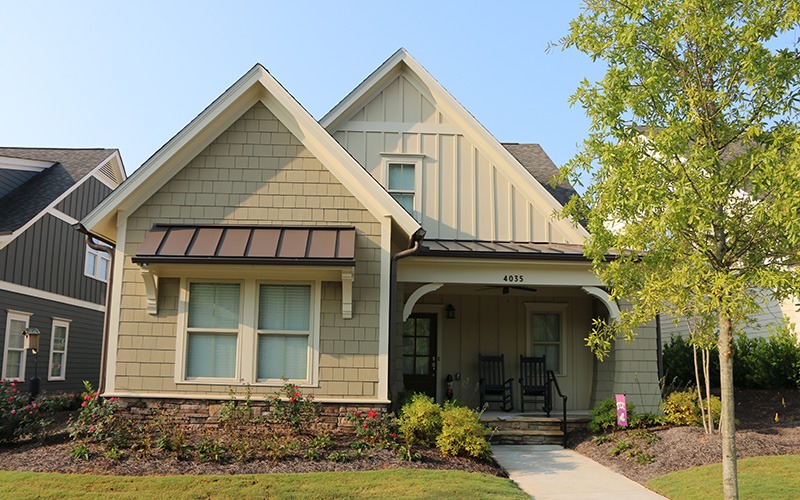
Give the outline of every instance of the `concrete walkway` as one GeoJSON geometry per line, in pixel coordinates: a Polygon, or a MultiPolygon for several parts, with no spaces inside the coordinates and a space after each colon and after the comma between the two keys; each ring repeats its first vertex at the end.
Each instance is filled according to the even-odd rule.
{"type": "Polygon", "coordinates": [[[536,500],[597,499],[631,500],[660,499],[664,498],[633,481],[572,450],[558,446],[536,445],[493,445],[492,450],[495,459],[509,474],[511,479],[536,500]]]}

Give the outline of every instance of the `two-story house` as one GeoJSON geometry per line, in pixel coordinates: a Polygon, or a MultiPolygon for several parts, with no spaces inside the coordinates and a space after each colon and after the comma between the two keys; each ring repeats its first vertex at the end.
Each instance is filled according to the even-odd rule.
{"type": "Polygon", "coordinates": [[[110,254],[87,246],[86,238],[74,226],[124,180],[126,175],[117,149],[51,149],[2,147],[0,151],[0,344],[2,348],[2,378],[25,381],[37,375],[44,391],[81,391],[85,379],[97,385],[99,379],[102,335],[106,301],[106,290],[110,269],[110,254]],[[24,348],[23,331],[30,328],[40,331],[40,348],[35,355],[24,348]]]}

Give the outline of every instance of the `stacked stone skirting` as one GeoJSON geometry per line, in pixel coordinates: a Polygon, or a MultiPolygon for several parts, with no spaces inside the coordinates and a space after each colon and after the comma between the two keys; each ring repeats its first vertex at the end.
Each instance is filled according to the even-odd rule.
{"type": "MultiPolygon", "coordinates": [[[[117,402],[122,410],[137,422],[152,423],[162,415],[166,415],[177,424],[189,428],[201,428],[207,426],[216,426],[219,422],[220,411],[227,402],[223,400],[169,399],[133,398],[119,398],[117,402]]],[[[367,413],[370,409],[379,414],[388,412],[388,405],[361,405],[338,403],[320,403],[321,410],[318,420],[313,426],[314,430],[322,430],[331,431],[342,430],[351,431],[353,426],[346,417],[354,411],[367,413]]],[[[250,404],[255,416],[268,415],[270,403],[266,401],[251,400],[250,404]]],[[[244,400],[238,400],[239,405],[244,404],[244,400]]]]}

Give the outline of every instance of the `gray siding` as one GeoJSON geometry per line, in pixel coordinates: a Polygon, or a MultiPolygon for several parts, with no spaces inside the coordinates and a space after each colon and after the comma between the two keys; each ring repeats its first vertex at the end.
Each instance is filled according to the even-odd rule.
{"type": "MultiPolygon", "coordinates": [[[[7,309],[11,309],[31,313],[30,327],[39,329],[41,333],[40,348],[35,364],[33,354],[27,353],[25,381],[27,389],[27,382],[34,374],[35,365],[38,365],[37,374],[41,381],[42,391],[53,392],[63,391],[74,392],[82,391],[84,380],[88,380],[97,388],[99,377],[103,322],[103,313],[61,303],[0,290],[0,348],[5,345],[5,334],[7,309]],[[66,381],[47,381],[52,325],[53,317],[71,320],[68,339],[67,352],[66,381]]],[[[0,358],[5,355],[4,351],[0,350],[0,358]]]]}
{"type": "Polygon", "coordinates": [[[106,284],[83,275],[86,249],[85,238],[67,223],[49,215],[45,215],[7,246],[0,251],[0,280],[14,283],[98,304],[104,304],[106,284]]]}
{"type": "Polygon", "coordinates": [[[36,175],[37,172],[33,171],[29,171],[9,169],[0,169],[0,198],[9,193],[36,175]]]}
{"type": "Polygon", "coordinates": [[[88,179],[79,187],[57,205],[55,208],[80,221],[86,215],[106,197],[113,191],[103,183],[92,177],[88,179]]]}

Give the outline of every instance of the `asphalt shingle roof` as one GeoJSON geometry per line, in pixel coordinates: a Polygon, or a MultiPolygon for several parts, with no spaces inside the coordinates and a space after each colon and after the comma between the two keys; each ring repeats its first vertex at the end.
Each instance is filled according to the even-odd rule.
{"type": "Polygon", "coordinates": [[[506,148],[535,179],[562,205],[566,204],[572,196],[577,194],[574,188],[568,183],[564,182],[554,187],[550,184],[550,180],[559,173],[559,170],[547,154],[539,144],[502,143],[502,146],[506,148]]]}
{"type": "Polygon", "coordinates": [[[103,161],[114,153],[117,149],[72,149],[38,148],[14,148],[0,147],[0,156],[40,161],[52,162],[54,165],[42,171],[0,199],[0,233],[13,231],[19,228],[45,208],[60,195],[84,177],[103,161]]]}

